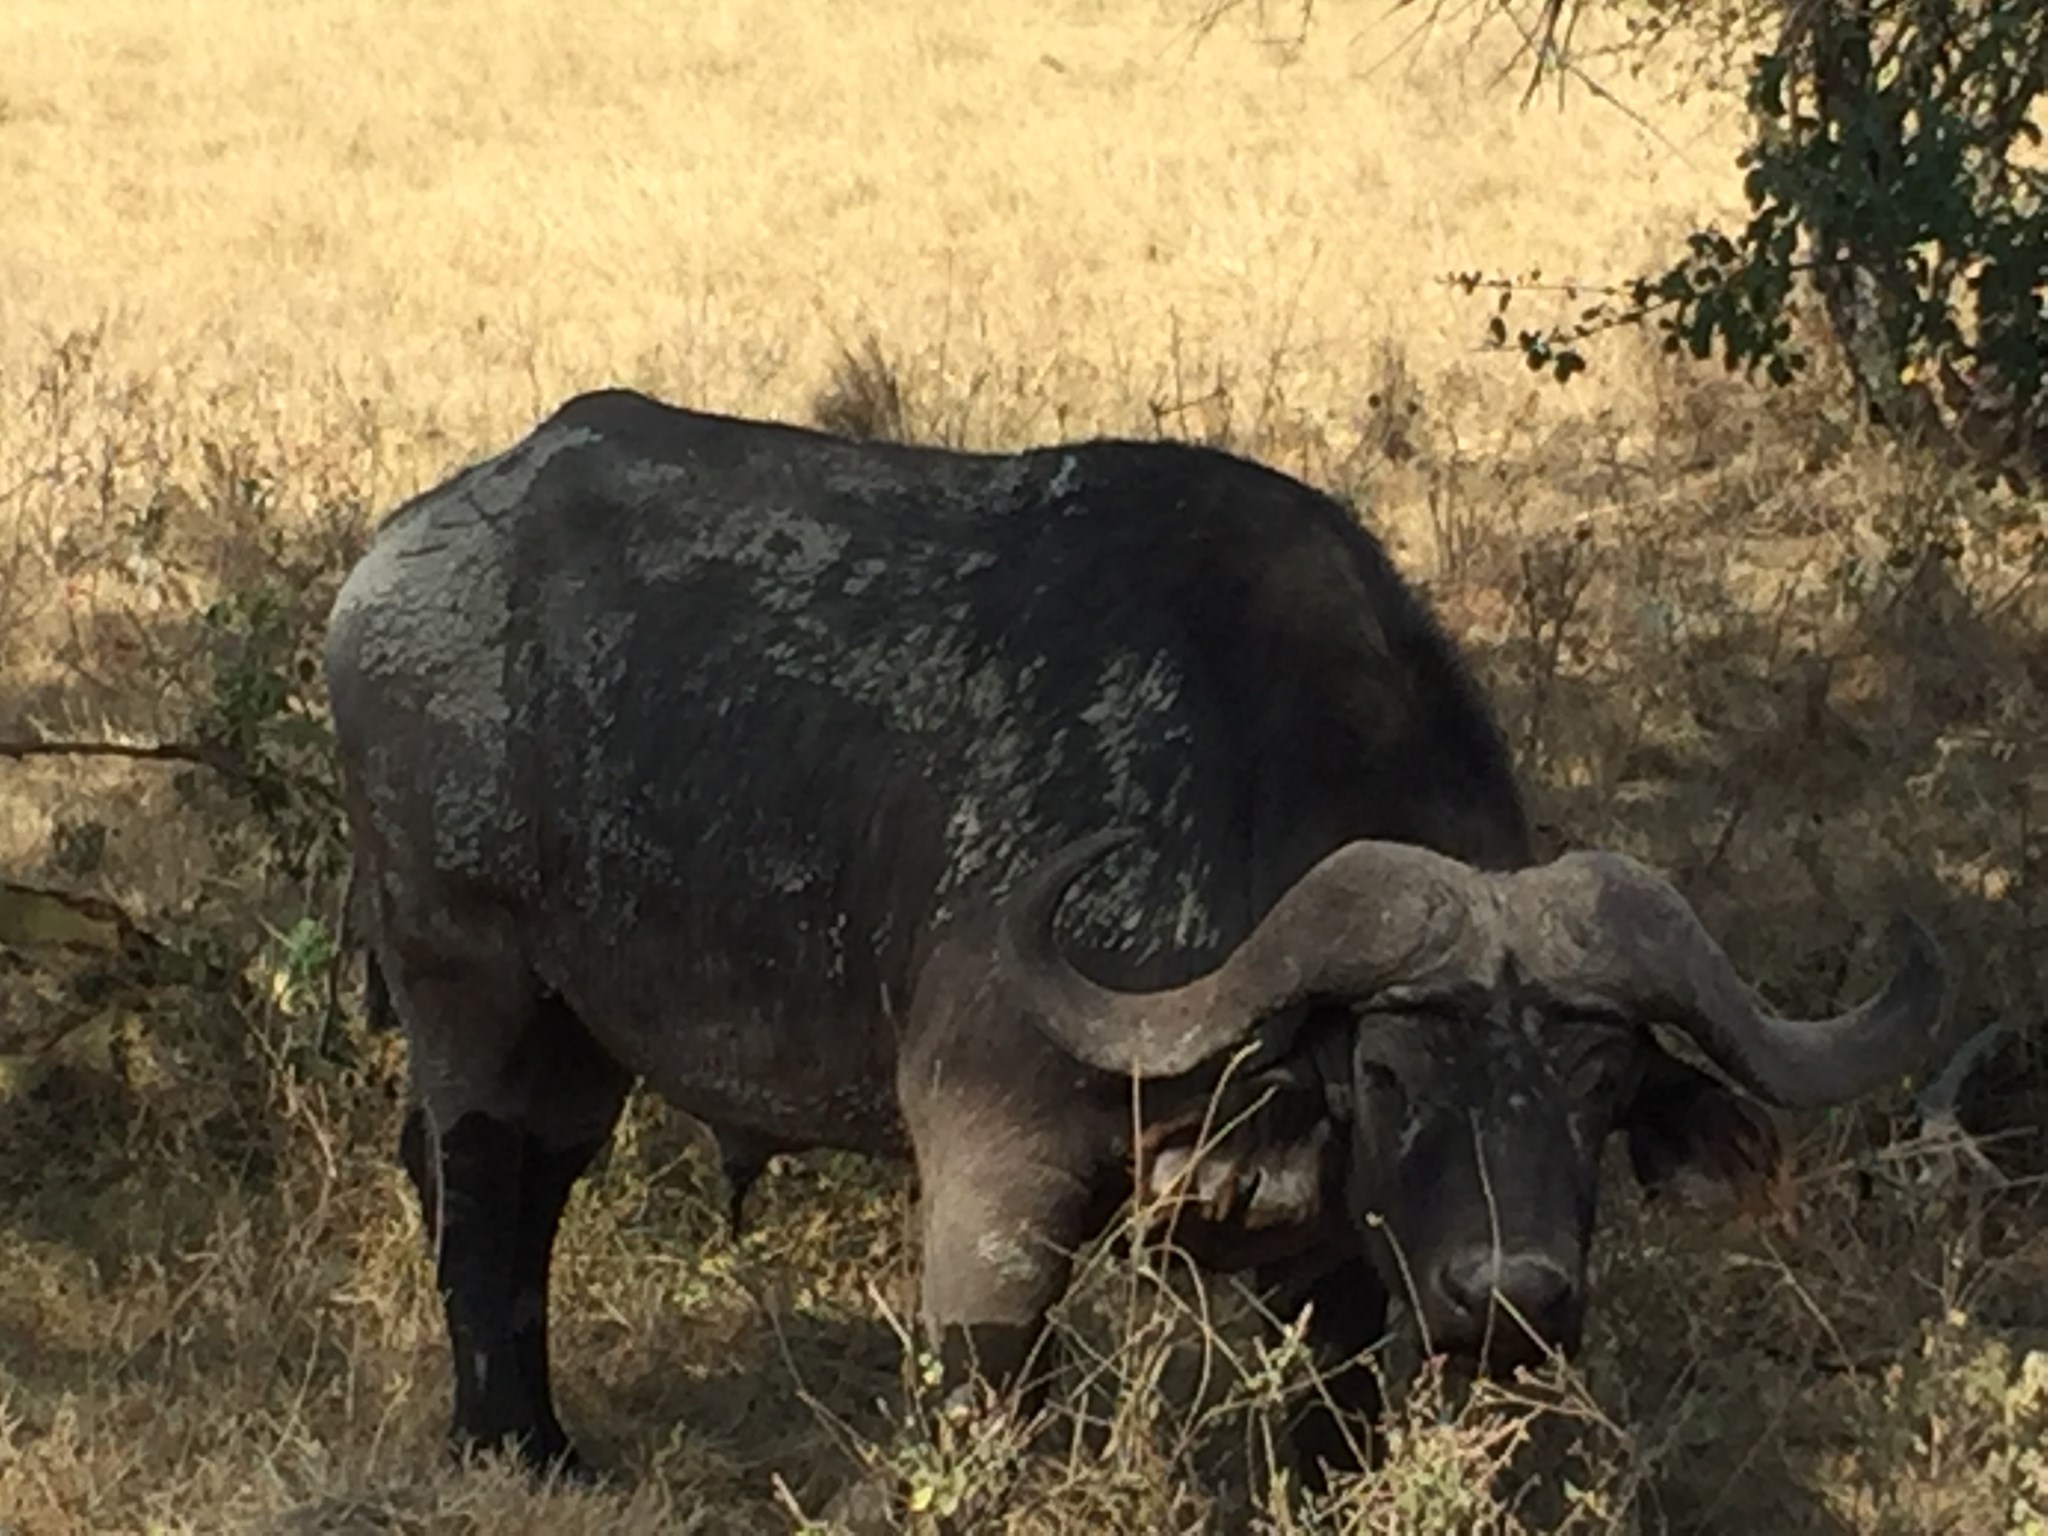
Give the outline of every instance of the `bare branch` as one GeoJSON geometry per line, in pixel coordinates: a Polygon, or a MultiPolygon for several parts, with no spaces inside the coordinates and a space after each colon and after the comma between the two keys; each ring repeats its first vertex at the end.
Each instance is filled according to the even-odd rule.
{"type": "Polygon", "coordinates": [[[1978,1140],[1962,1126],[1956,1109],[1964,1085],[2012,1032],[2009,1022],[2000,1020],[1977,1032],[1954,1052],[1947,1064],[1916,1096],[1915,1107],[1919,1114],[1923,1139],[1935,1152],[1928,1178],[1953,1182],[1960,1164],[1966,1164],[1999,1185],[2010,1183],[2008,1176],[1983,1150],[1978,1140]]]}
{"type": "Polygon", "coordinates": [[[1947,1122],[1954,1120],[1962,1088],[1970,1077],[1987,1061],[1994,1050],[2013,1033],[2009,1021],[2000,1020],[1980,1030],[1961,1045],[1939,1073],[1922,1088],[1916,1097],[1916,1107],[1925,1120],[1947,1122]]]}
{"type": "Polygon", "coordinates": [[[25,759],[40,757],[100,757],[130,760],[179,762],[207,767],[232,777],[248,778],[248,771],[224,750],[188,743],[129,743],[106,741],[0,741],[0,758],[25,759]]]}

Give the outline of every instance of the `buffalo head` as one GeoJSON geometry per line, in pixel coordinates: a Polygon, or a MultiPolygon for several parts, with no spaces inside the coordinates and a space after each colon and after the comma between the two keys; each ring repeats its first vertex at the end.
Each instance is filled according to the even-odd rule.
{"type": "Polygon", "coordinates": [[[1498,1370],[1579,1341],[1602,1145],[1611,1131],[1627,1134],[1638,1175],[1654,1187],[1691,1163],[1768,1162],[1775,1146],[1769,1124],[1738,1097],[1662,1052],[1647,1026],[1674,1025],[1741,1088],[1770,1105],[1802,1108],[1849,1101],[1921,1063],[1942,1011],[1946,981],[1939,947],[1910,916],[1896,919],[1899,968],[1877,996],[1835,1017],[1792,1021],[1765,1010],[1677,891],[1639,863],[1612,853],[1573,853],[1541,867],[1489,873],[1416,846],[1364,841],[1341,847],[1307,872],[1221,966],[1181,987],[1142,993],[1114,990],[1084,976],[1056,947],[1053,921],[1063,894],[1125,832],[1088,838],[1047,862],[1014,891],[997,926],[997,965],[1036,1024],[1065,1051],[1104,1072],[1167,1080],[1210,1069],[1245,1046],[1287,1051],[1290,1031],[1322,1030],[1325,1089],[1342,1111],[1341,1195],[1387,1290],[1408,1300],[1430,1347],[1498,1370]],[[1340,1050],[1326,1048],[1333,1017],[1342,1029],[1340,1050]]]}

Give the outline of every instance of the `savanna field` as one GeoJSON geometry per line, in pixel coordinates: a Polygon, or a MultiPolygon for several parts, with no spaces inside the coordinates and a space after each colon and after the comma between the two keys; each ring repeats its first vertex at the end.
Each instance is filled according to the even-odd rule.
{"type": "MultiPolygon", "coordinates": [[[[1650,266],[1695,224],[1740,215],[1740,99],[1686,83],[1681,52],[1524,105],[1507,38],[1360,0],[1230,11],[1206,29],[1196,0],[537,4],[532,0],[7,0],[0,46],[0,1532],[821,1532],[833,1497],[872,1468],[902,1480],[904,1530],[1022,1531],[2048,1533],[2048,972],[2048,595],[2039,500],[1962,476],[1859,427],[1829,364],[1775,392],[1618,334],[1564,387],[1481,345],[1493,301],[1442,281],[1460,270],[1610,280],[1650,266]],[[1386,1465],[1308,1498],[1272,1454],[1287,1405],[1314,1382],[1230,1282],[1104,1246],[1058,1320],[1076,1365],[1035,1443],[907,1415],[913,1243],[902,1171],[821,1155],[776,1163],[733,1241],[715,1158],[683,1117],[641,1099],[570,1208],[554,1272],[556,1387],[565,1422],[611,1479],[596,1490],[544,1489],[444,1451],[449,1367],[416,1205],[396,1161],[404,1045],[365,1027],[317,656],[331,595],[382,513],[586,389],[616,383],[703,408],[986,448],[1105,433],[1201,439],[1256,457],[1348,498],[1436,606],[1499,705],[1549,850],[1602,843],[1662,868],[1781,1009],[1829,1012],[1880,974],[1886,914],[1909,905],[1946,944],[1958,978],[1954,1040],[1988,1035],[1976,1071],[1781,1123],[1794,1158],[1774,1197],[1746,1210],[1647,1209],[1616,1154],[1608,1171],[1588,1349],[1574,1367],[1466,1398],[1387,1352],[1398,1403],[1386,1465]],[[40,741],[178,749],[164,756],[22,754],[40,741]]],[[[1569,313],[1567,294],[1517,296],[1513,324],[1569,313]]]]}

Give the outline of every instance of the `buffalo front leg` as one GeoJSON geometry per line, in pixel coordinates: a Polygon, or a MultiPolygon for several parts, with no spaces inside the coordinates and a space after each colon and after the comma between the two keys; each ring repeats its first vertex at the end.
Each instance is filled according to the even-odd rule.
{"type": "Polygon", "coordinates": [[[1070,1139],[1034,1125],[1018,1107],[971,1093],[934,1091],[905,1093],[905,1115],[914,1147],[920,1186],[921,1274],[920,1310],[927,1337],[936,1345],[948,1400],[977,1378],[999,1393],[1018,1392],[1019,1406],[1028,1410],[1042,1398],[1047,1375],[1036,1358],[1048,1311],[1068,1286],[1074,1251],[1093,1234],[1101,1205],[1083,1161],[1074,1156],[1070,1139]]]}
{"type": "Polygon", "coordinates": [[[1291,1322],[1305,1305],[1311,1310],[1304,1336],[1320,1373],[1319,1389],[1298,1411],[1290,1430],[1292,1447],[1305,1483],[1315,1492],[1325,1489],[1329,1473],[1354,1471],[1373,1459],[1376,1424],[1382,1405],[1379,1380],[1365,1354],[1385,1336],[1388,1294],[1368,1260],[1353,1256],[1326,1267],[1288,1268],[1259,1275],[1272,1314],[1283,1324],[1291,1322]]]}
{"type": "Polygon", "coordinates": [[[451,1436],[460,1447],[512,1450],[537,1469],[581,1470],[554,1408],[548,1359],[548,1285],[553,1243],[572,1187],[608,1138],[630,1082],[562,1003],[505,976],[476,973],[393,978],[414,1048],[415,1105],[401,1135],[401,1156],[420,1194],[447,1324],[455,1392],[451,1436]]]}

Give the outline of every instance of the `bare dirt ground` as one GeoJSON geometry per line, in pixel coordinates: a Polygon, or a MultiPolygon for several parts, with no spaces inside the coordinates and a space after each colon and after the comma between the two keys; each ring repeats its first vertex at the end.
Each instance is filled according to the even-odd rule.
{"type": "Polygon", "coordinates": [[[952,1510],[974,1531],[2048,1531],[2048,1284],[2043,831],[2048,640],[2041,503],[1966,482],[1865,435],[1827,375],[1773,394],[1617,339],[1565,390],[1476,347],[1487,308],[1438,281],[1460,269],[1623,276],[1738,198],[1736,103],[1665,95],[1676,74],[1608,77],[1642,121],[1584,96],[1517,109],[1499,46],[1404,37],[1410,17],[1364,1],[1233,13],[1204,35],[1178,0],[550,4],[469,0],[10,0],[0,43],[0,738],[187,743],[204,762],[0,758],[0,1531],[750,1532],[798,1529],[867,1464],[904,1479],[913,1530],[952,1510]],[[1469,649],[1508,722],[1550,842],[1617,846],[1669,870],[1775,1003],[1818,1011],[1870,981],[1888,910],[1909,903],[1952,950],[1961,1032],[2010,1027],[1959,1102],[1982,1163],[1925,1124],[1909,1084],[1856,1110],[1788,1122],[1797,1167],[1775,1210],[1726,1214],[1644,1211],[1613,1168],[1591,1343],[1579,1368],[1495,1402],[1456,1404],[1415,1385],[1387,1468],[1310,1501],[1275,1478],[1266,1447],[1303,1363],[1259,1343],[1230,1287],[1102,1255],[1061,1322],[1085,1367],[1039,1448],[903,1419],[906,1194],[896,1172],[820,1156],[777,1166],[739,1243],[723,1235],[721,1184],[692,1127],[644,1102],[571,1210],[556,1273],[556,1338],[564,1416],[616,1482],[572,1494],[445,1458],[446,1362],[416,1211],[394,1161],[402,1046],[362,1029],[354,970],[334,954],[342,867],[314,655],[331,592],[377,515],[585,388],[618,382],[713,410],[852,423],[979,447],[1104,432],[1190,436],[1245,451],[1353,498],[1469,649]]]}

